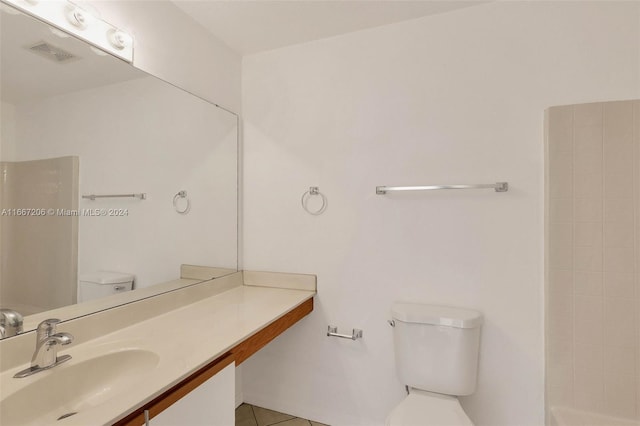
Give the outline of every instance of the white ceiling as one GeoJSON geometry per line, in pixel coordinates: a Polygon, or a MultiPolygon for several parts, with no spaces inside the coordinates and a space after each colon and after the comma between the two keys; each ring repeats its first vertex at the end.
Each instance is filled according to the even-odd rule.
{"type": "Polygon", "coordinates": [[[234,50],[244,55],[329,37],[369,28],[440,13],[485,3],[487,1],[427,0],[414,1],[394,0],[287,0],[172,0],[178,7],[234,50]]]}

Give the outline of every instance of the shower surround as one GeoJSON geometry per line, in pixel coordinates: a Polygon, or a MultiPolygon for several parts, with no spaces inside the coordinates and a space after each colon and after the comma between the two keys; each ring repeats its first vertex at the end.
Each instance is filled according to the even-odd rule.
{"type": "Polygon", "coordinates": [[[77,297],[77,275],[78,217],[56,214],[60,210],[78,210],[79,157],[68,156],[29,161],[0,162],[0,209],[2,213],[0,219],[0,307],[15,310],[25,316],[76,303],[77,297]]]}
{"type": "Polygon", "coordinates": [[[555,425],[623,425],[640,424],[640,121],[640,101],[633,100],[553,107],[547,110],[546,115],[545,291],[546,295],[546,396],[548,423],[555,425]]]}

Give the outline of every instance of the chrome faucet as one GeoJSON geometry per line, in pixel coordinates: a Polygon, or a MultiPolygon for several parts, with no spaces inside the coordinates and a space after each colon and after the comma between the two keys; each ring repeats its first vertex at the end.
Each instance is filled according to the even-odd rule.
{"type": "Polygon", "coordinates": [[[70,355],[57,356],[58,345],[64,346],[73,342],[73,336],[68,333],[56,333],[56,327],[60,320],[58,319],[47,319],[39,324],[37,330],[37,337],[36,348],[32,358],[30,367],[17,373],[14,378],[22,378],[53,367],[71,359],[70,355]]]}
{"type": "Polygon", "coordinates": [[[8,309],[0,309],[0,338],[11,337],[17,335],[23,331],[23,319],[22,315],[15,311],[8,309]]]}

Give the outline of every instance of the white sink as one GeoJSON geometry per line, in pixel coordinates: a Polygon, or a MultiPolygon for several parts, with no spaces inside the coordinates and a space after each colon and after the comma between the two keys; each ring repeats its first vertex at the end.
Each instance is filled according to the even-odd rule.
{"type": "Polygon", "coordinates": [[[15,392],[3,398],[0,404],[0,424],[4,426],[15,425],[54,425],[59,419],[62,426],[64,417],[71,420],[76,413],[81,413],[106,402],[113,398],[124,394],[142,380],[157,367],[160,359],[156,353],[147,350],[127,348],[129,349],[109,353],[86,359],[72,359],[66,363],[26,378],[12,380],[24,380],[28,383],[15,392]]]}

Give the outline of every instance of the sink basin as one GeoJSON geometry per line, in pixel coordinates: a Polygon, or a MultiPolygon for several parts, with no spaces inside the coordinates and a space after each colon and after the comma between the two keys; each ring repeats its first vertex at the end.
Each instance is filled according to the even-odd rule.
{"type": "Polygon", "coordinates": [[[83,360],[72,359],[66,363],[26,378],[12,380],[28,380],[30,383],[0,401],[0,424],[4,426],[13,425],[51,425],[66,418],[104,403],[115,397],[125,395],[128,390],[156,368],[160,359],[156,353],[140,349],[128,349],[114,352],[83,360]]]}

